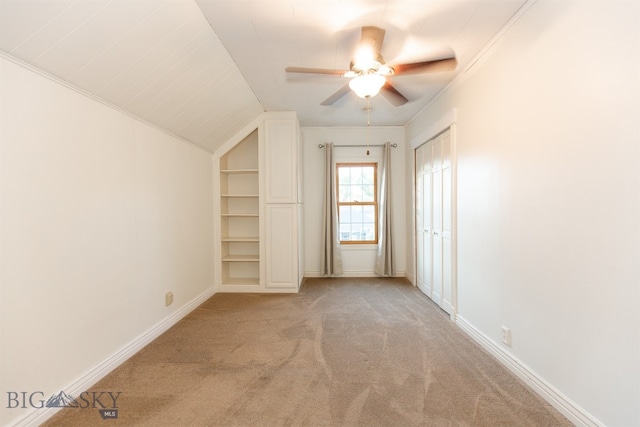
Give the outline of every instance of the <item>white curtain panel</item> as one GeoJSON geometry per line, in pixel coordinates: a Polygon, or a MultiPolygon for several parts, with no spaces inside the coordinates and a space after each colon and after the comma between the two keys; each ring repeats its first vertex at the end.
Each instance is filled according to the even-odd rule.
{"type": "Polygon", "coordinates": [[[378,275],[385,276],[394,276],[396,267],[395,264],[395,255],[393,251],[392,224],[391,177],[391,145],[388,141],[384,146],[381,172],[379,210],[379,232],[377,253],[374,272],[378,275]]]}
{"type": "Polygon", "coordinates": [[[323,216],[321,274],[327,276],[341,275],[343,271],[339,237],[338,211],[337,211],[335,167],[333,156],[333,144],[327,143],[325,146],[325,176],[323,206],[323,216]]]}

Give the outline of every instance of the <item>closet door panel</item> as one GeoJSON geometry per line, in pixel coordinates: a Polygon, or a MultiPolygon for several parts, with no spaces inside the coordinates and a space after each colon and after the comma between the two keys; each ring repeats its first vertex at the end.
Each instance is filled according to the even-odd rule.
{"type": "Polygon", "coordinates": [[[442,244],[442,211],[443,207],[442,202],[442,170],[437,170],[431,174],[432,180],[432,252],[432,273],[433,277],[432,298],[436,303],[440,305],[442,296],[443,279],[442,264],[443,249],[442,244]]]}
{"type": "Polygon", "coordinates": [[[442,296],[440,305],[447,313],[451,313],[452,307],[452,257],[450,256],[452,249],[452,240],[443,237],[442,242],[443,255],[442,260],[442,281],[443,285],[442,290],[442,296]]]}
{"type": "MultiPolygon", "coordinates": [[[[425,215],[424,210],[424,174],[419,172],[416,174],[416,192],[415,201],[416,228],[415,232],[416,244],[416,281],[418,288],[425,292],[425,268],[424,264],[425,254],[425,238],[424,234],[425,226],[424,220],[425,215]]],[[[422,164],[418,162],[421,158],[421,150],[416,150],[416,171],[422,168],[422,164]]]]}
{"type": "Polygon", "coordinates": [[[431,220],[432,216],[431,209],[431,179],[432,157],[432,147],[428,143],[416,149],[416,260],[416,265],[417,285],[422,292],[429,296],[431,295],[432,277],[432,258],[431,220]]]}
{"type": "Polygon", "coordinates": [[[429,172],[423,175],[423,201],[424,223],[422,236],[424,249],[422,259],[424,274],[425,287],[424,292],[426,295],[431,297],[433,290],[433,258],[432,217],[433,212],[432,199],[432,176],[429,172]]]}
{"type": "Polygon", "coordinates": [[[416,270],[420,289],[447,312],[451,313],[453,297],[453,271],[454,265],[452,231],[453,217],[452,184],[452,149],[450,131],[445,131],[416,150],[416,252],[417,263],[416,270]]]}
{"type": "Polygon", "coordinates": [[[451,139],[450,132],[446,132],[441,136],[442,144],[442,246],[442,264],[443,268],[442,291],[442,297],[440,305],[446,312],[451,313],[452,309],[453,291],[453,281],[452,277],[453,271],[452,256],[453,258],[452,237],[452,223],[453,217],[452,202],[452,183],[451,152],[451,139]]]}

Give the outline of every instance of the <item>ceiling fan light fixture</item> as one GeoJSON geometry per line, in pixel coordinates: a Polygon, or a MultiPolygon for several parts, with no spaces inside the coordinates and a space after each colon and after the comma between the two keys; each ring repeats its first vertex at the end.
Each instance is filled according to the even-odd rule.
{"type": "Polygon", "coordinates": [[[378,94],[380,90],[384,85],[386,81],[384,76],[377,74],[365,74],[354,78],[349,82],[349,86],[359,97],[367,99],[372,97],[378,94]]]}

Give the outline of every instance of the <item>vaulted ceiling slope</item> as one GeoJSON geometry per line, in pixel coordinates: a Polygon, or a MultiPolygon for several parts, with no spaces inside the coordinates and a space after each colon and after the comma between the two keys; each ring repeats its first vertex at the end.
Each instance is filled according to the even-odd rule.
{"type": "Polygon", "coordinates": [[[467,66],[527,0],[134,0],[0,0],[0,50],[10,57],[37,68],[178,136],[213,151],[265,111],[289,110],[297,112],[303,126],[365,126],[369,120],[372,125],[404,125],[429,103],[439,92],[467,66]],[[453,71],[391,77],[393,84],[410,101],[397,108],[381,96],[372,97],[368,111],[366,101],[350,93],[328,107],[319,104],[347,83],[345,77],[285,74],[287,66],[341,69],[348,69],[362,26],[378,26],[386,31],[381,52],[388,65],[435,59],[454,52],[459,66],[453,71]]]}
{"type": "Polygon", "coordinates": [[[0,50],[21,61],[50,74],[168,131],[173,134],[213,151],[264,111],[249,85],[193,0],[0,0],[0,50]]]}

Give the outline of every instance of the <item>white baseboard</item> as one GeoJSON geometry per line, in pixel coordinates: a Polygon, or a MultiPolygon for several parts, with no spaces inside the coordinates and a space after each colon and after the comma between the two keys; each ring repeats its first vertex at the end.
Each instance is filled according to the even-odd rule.
{"type": "MultiPolygon", "coordinates": [[[[379,278],[385,276],[380,276],[370,271],[345,271],[342,275],[331,276],[337,278],[359,278],[366,277],[379,278]]],[[[326,277],[319,272],[321,271],[304,271],[304,278],[321,278],[326,277]]],[[[392,277],[406,277],[405,272],[398,272],[392,277]]]]}
{"type": "Polygon", "coordinates": [[[415,286],[416,286],[416,280],[414,275],[410,272],[406,272],[405,275],[406,278],[415,286]]]}
{"type": "Polygon", "coordinates": [[[217,288],[217,292],[222,293],[261,293],[270,294],[278,293],[282,294],[285,293],[299,293],[299,287],[279,288],[270,288],[260,285],[219,285],[217,288]]]}
{"type": "MultiPolygon", "coordinates": [[[[207,290],[182,307],[147,330],[76,379],[60,389],[73,396],[78,396],[96,383],[148,344],[170,328],[204,302],[216,293],[213,287],[207,290]]],[[[35,408],[9,425],[16,427],[38,426],[51,417],[62,408],[35,408]]]]}
{"type": "Polygon", "coordinates": [[[467,334],[482,347],[491,354],[502,364],[530,387],[556,409],[577,426],[594,427],[605,426],[594,417],[564,395],[519,360],[498,345],[473,326],[459,315],[455,317],[455,323],[467,334]]]}

